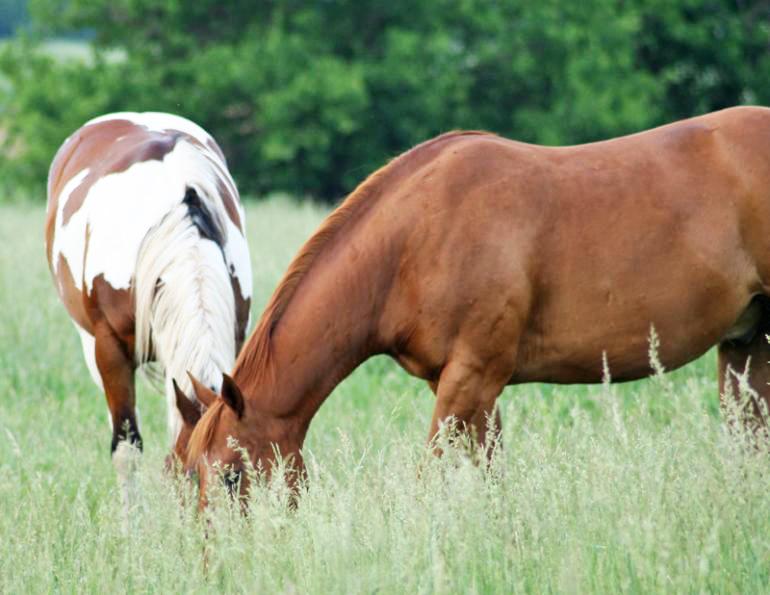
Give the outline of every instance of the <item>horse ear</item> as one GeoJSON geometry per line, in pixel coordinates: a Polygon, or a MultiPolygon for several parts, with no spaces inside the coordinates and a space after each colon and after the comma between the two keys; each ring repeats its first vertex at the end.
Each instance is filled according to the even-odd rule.
{"type": "Polygon", "coordinates": [[[231,377],[226,374],[223,374],[223,380],[222,384],[221,395],[226,404],[236,413],[239,419],[243,417],[244,409],[244,400],[241,392],[235,381],[231,377]]]}
{"type": "Polygon", "coordinates": [[[201,413],[196,404],[191,401],[179,387],[175,379],[172,380],[176,398],[176,406],[180,413],[184,423],[191,427],[194,427],[201,417],[201,413]]]}
{"type": "Polygon", "coordinates": [[[216,393],[199,381],[188,371],[187,374],[191,381],[198,401],[202,403],[208,409],[215,401],[217,397],[216,393]]]}

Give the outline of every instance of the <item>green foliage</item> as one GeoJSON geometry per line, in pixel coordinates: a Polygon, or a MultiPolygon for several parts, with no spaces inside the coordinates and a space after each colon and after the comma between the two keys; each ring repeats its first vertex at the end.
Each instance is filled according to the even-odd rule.
{"type": "Polygon", "coordinates": [[[642,14],[641,32],[638,53],[640,65],[655,76],[664,90],[662,107],[663,113],[674,119],[742,103],[770,104],[770,91],[767,82],[770,71],[770,4],[761,0],[750,0],[738,2],[731,0],[679,0],[675,3],[664,0],[636,0],[647,8],[642,14]]]}
{"type": "Polygon", "coordinates": [[[338,199],[388,158],[440,132],[457,128],[481,128],[526,141],[550,144],[578,143],[636,131],[653,125],[739,103],[770,101],[766,81],[770,73],[770,10],[762,1],[694,0],[583,1],[439,0],[429,3],[340,0],[331,3],[276,0],[271,2],[151,0],[31,0],[30,8],[38,34],[52,35],[75,31],[93,31],[93,58],[79,61],[48,60],[35,45],[23,40],[6,48],[0,66],[4,84],[0,129],[7,137],[0,170],[5,184],[42,188],[47,163],[64,137],[91,116],[112,110],[166,110],[190,117],[210,130],[222,144],[242,191],[260,194],[281,191],[327,199],[338,199]]]}
{"type": "Polygon", "coordinates": [[[0,125],[4,138],[0,148],[4,157],[0,164],[0,173],[5,191],[35,192],[42,200],[45,196],[44,191],[45,174],[56,150],[74,130],[73,121],[83,122],[106,110],[115,83],[110,84],[116,73],[101,60],[86,66],[74,61],[58,62],[51,56],[37,50],[26,41],[4,47],[0,54],[0,70],[11,82],[2,98],[2,118],[0,125]]]}

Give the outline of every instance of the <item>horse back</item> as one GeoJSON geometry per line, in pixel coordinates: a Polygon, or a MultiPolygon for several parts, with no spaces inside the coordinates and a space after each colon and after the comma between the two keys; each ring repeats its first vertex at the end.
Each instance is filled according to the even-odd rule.
{"type": "Polygon", "coordinates": [[[404,223],[404,242],[395,279],[398,287],[383,319],[384,335],[430,369],[439,366],[459,344],[475,343],[491,356],[516,351],[517,380],[593,381],[601,378],[601,357],[604,350],[617,377],[635,377],[648,373],[647,346],[651,324],[663,339],[662,357],[669,368],[678,366],[703,352],[724,336],[754,295],[770,289],[770,158],[770,110],[763,108],[734,108],[616,139],[567,147],[546,147],[512,141],[492,135],[460,136],[448,140],[431,160],[415,168],[392,192],[379,220],[366,233],[373,234],[389,220],[404,223]]]}

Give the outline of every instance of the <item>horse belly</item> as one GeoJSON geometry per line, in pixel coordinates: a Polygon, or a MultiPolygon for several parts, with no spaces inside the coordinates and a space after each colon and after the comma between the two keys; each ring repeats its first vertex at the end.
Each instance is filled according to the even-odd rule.
{"type": "Polygon", "coordinates": [[[650,359],[654,341],[657,358],[667,371],[675,369],[697,358],[718,342],[739,333],[751,332],[750,326],[758,320],[750,306],[752,295],[749,290],[731,289],[715,295],[710,292],[668,298],[661,296],[645,301],[637,300],[628,308],[597,307],[592,316],[581,310],[574,316],[556,316],[551,323],[539,328],[530,328],[524,333],[520,346],[521,356],[516,381],[538,381],[564,383],[590,383],[603,381],[605,360],[613,380],[624,381],[646,377],[653,371],[650,359]]]}

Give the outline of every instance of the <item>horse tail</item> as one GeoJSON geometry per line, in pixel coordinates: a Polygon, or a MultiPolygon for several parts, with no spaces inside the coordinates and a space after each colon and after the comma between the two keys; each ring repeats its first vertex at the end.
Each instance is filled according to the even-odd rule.
{"type": "Polygon", "coordinates": [[[218,389],[222,372],[231,369],[235,358],[235,306],[232,285],[222,249],[226,242],[225,212],[217,193],[201,192],[192,184],[187,186],[184,196],[146,235],[139,250],[134,279],[135,313],[135,359],[156,386],[163,382],[168,402],[169,429],[174,441],[181,427],[181,421],[175,403],[171,380],[175,379],[185,393],[194,399],[194,393],[186,372],[190,372],[203,382],[218,389]],[[155,366],[141,366],[152,360],[155,366]]]}

